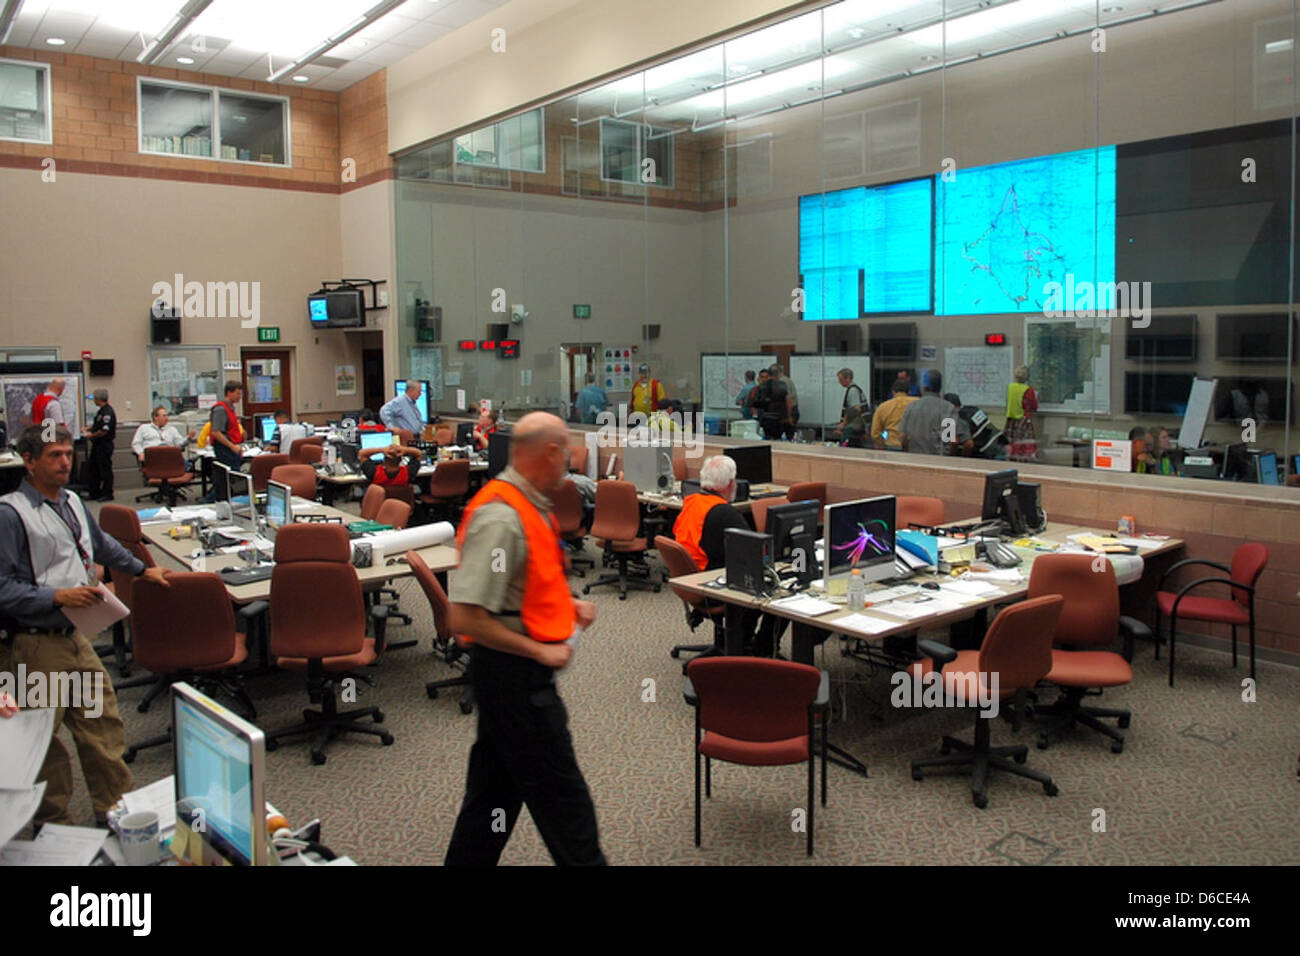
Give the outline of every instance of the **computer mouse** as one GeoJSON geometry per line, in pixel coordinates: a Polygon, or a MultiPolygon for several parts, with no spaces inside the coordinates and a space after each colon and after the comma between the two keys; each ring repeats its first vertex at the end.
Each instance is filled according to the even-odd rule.
{"type": "Polygon", "coordinates": [[[940,590],[940,585],[935,582],[923,582],[920,587],[931,590],[940,590]]]}

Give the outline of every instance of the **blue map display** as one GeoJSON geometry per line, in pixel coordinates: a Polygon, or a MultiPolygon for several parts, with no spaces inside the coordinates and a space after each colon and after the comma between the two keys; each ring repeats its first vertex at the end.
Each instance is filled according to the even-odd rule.
{"type": "Polygon", "coordinates": [[[1111,146],[955,171],[953,182],[939,181],[936,207],[938,268],[935,281],[935,314],[1042,313],[1052,292],[1043,290],[1049,282],[1078,284],[1115,282],[1116,149],[1111,146]]]}
{"type": "Polygon", "coordinates": [[[930,311],[931,306],[933,231],[933,180],[929,178],[875,187],[859,187],[800,197],[800,266],[805,294],[804,320],[855,320],[866,314],[930,311]]]}

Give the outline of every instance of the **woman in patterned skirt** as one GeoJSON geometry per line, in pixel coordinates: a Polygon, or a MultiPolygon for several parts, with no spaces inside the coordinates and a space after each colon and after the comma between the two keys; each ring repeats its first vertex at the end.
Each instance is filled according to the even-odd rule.
{"type": "Polygon", "coordinates": [[[1006,416],[1004,432],[1009,444],[1007,457],[1011,460],[1030,462],[1035,460],[1037,455],[1037,441],[1031,413],[1037,410],[1038,405],[1034,389],[1028,385],[1029,367],[1021,364],[1014,371],[1015,382],[1008,384],[1006,416]]]}

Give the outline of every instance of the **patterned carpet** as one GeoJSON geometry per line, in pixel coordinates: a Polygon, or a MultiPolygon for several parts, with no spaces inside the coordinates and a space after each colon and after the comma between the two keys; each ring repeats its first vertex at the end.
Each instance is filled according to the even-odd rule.
{"type": "MultiPolygon", "coordinates": [[[[836,711],[830,738],[869,764],[869,779],[831,766],[828,808],[817,807],[815,864],[1298,864],[1300,847],[1293,837],[1300,785],[1296,778],[1300,720],[1300,671],[1260,662],[1258,703],[1241,701],[1241,677],[1224,654],[1180,645],[1177,688],[1167,687],[1165,658],[1155,662],[1150,645],[1139,645],[1133,685],[1106,693],[1105,703],[1133,710],[1125,752],[1115,756],[1101,736],[1082,729],[1044,752],[1034,748],[1034,731],[994,721],[994,744],[1029,743],[1029,766],[1051,773],[1061,794],[1048,799],[1036,783],[998,773],[990,780],[988,809],[973,808],[965,776],[910,778],[909,759],[936,754],[943,733],[970,740],[971,719],[948,712],[891,709],[888,674],[871,675],[830,640],[819,650],[819,665],[831,671],[836,711]]],[[[792,811],[804,805],[805,767],[749,768],[715,763],[713,799],[705,802],[702,849],[692,846],[692,712],[682,699],[680,664],[669,658],[668,647],[691,639],[679,600],[669,593],[632,592],[624,603],[606,588],[592,596],[600,615],[560,680],[580,761],[597,805],[603,849],[612,864],[804,864],[803,834],[791,831],[792,811]],[[654,682],[654,702],[643,701],[647,680],[654,682]]],[[[421,646],[391,653],[377,670],[378,687],[363,690],[361,703],[380,703],[397,743],[385,749],[375,738],[345,738],[329,744],[327,765],[311,765],[306,739],[289,741],[268,757],[267,797],[296,824],[320,816],[325,843],[365,864],[440,864],[460,801],[475,719],[459,713],[456,690],[430,702],[423,684],[449,672],[428,650],[433,621],[424,597],[410,579],[399,585],[402,608],[415,622],[390,629],[391,638],[421,635],[421,646]]],[[[272,728],[295,722],[307,701],[301,677],[278,673],[249,681],[262,726],[272,728]]],[[[168,715],[165,705],[137,714],[142,688],[120,694],[129,740],[162,732],[168,715]]],[[[510,864],[549,864],[550,857],[525,813],[501,861],[510,864]]],[[[132,768],[140,785],[170,773],[170,749],[162,746],[142,753],[132,768]]],[[[79,780],[73,815],[88,821],[90,808],[79,780]]]]}

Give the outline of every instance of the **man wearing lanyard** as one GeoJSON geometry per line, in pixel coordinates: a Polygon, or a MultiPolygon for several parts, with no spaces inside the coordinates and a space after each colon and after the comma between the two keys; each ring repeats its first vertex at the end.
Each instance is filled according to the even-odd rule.
{"type": "Polygon", "coordinates": [[[595,605],[575,599],[569,591],[548,495],[559,488],[569,468],[567,426],[555,415],[538,412],[525,415],[513,428],[510,466],[480,491],[469,504],[459,529],[460,569],[452,578],[450,628],[472,640],[470,676],[478,709],[477,736],[470,753],[465,795],[445,859],[446,865],[496,865],[524,802],[556,864],[604,865],[593,802],[575,757],[564,704],[556,690],[554,673],[569,664],[575,627],[588,629],[595,619],[595,605]]]}
{"type": "MultiPolygon", "coordinates": [[[[66,490],[73,458],[72,435],[60,426],[47,436],[42,425],[25,428],[17,446],[29,474],[18,490],[0,498],[0,671],[17,675],[21,667],[29,677],[43,673],[50,699],[74,686],[79,675],[80,701],[48,700],[56,708],[55,731],[65,721],[74,739],[97,820],[102,821],[111,807],[132,787],[131,775],[123,760],[124,730],[113,688],[89,639],[73,627],[62,608],[88,608],[103,599],[94,575],[96,562],[123,574],[142,575],[166,586],[162,568],[145,568],[142,562],[101,530],[78,497],[66,490]]],[[[68,822],[67,806],[73,787],[69,756],[57,735],[51,739],[39,779],[47,784],[36,822],[68,822]]]]}

